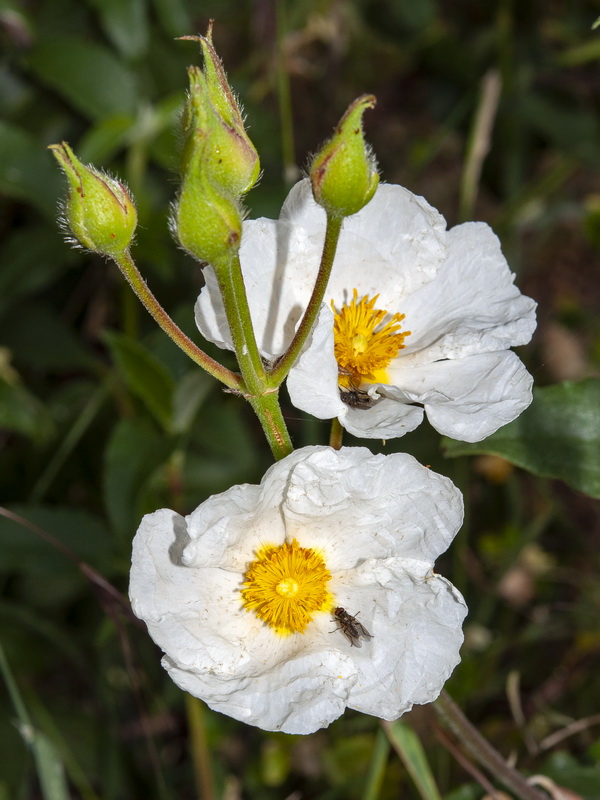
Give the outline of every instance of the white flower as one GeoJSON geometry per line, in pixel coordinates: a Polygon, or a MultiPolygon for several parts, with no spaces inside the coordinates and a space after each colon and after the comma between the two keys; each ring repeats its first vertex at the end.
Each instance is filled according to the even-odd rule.
{"type": "MultiPolygon", "coordinates": [[[[535,302],[519,293],[494,232],[484,223],[465,223],[447,231],[443,217],[420,197],[397,185],[380,185],[372,201],[358,213],[345,219],[324,304],[312,336],[288,377],[288,389],[294,405],[320,418],[338,417],[342,425],[357,436],[385,439],[403,435],[417,427],[426,411],[429,421],[439,432],[464,441],[479,441],[515,418],[530,404],[532,379],[510,347],[528,343],[535,328],[535,302]]],[[[240,257],[259,348],[265,359],[273,359],[285,352],[310,297],[318,268],[325,232],[325,212],[312,199],[309,181],[301,181],[292,189],[277,220],[260,219],[244,223],[240,257]]],[[[196,304],[196,321],[204,336],[222,347],[233,348],[212,268],[205,268],[206,285],[196,304]]]]}
{"type": "Polygon", "coordinates": [[[386,719],[395,719],[414,705],[435,700],[458,660],[466,607],[462,596],[448,581],[433,572],[433,562],[450,544],[462,521],[462,496],[450,480],[431,471],[406,454],[374,455],[364,448],[309,447],[296,451],[270,468],[259,485],[239,485],[208,499],[186,518],[165,509],[144,517],[133,543],[130,595],[134,613],[145,621],[151,636],[165,653],[162,663],[177,684],[218,711],[267,730],[306,734],[328,725],[348,707],[386,719]],[[332,612],[339,606],[354,617],[372,637],[347,637],[332,612]]]}

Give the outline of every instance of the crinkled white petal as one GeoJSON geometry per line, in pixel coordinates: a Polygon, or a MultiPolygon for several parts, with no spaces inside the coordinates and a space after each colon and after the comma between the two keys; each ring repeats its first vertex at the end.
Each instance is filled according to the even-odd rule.
{"type": "MultiPolygon", "coordinates": [[[[319,243],[311,240],[304,229],[285,221],[276,221],[263,218],[244,222],[240,252],[243,276],[254,330],[260,352],[268,360],[282,354],[291,341],[310,298],[318,271],[325,231],[323,226],[319,243]]],[[[206,285],[202,290],[195,307],[196,321],[201,332],[205,337],[219,346],[232,349],[232,343],[216,279],[210,266],[204,269],[206,285]]]]}
{"type": "Polygon", "coordinates": [[[383,396],[372,408],[360,409],[348,407],[344,414],[339,416],[340,422],[349,432],[358,437],[369,438],[380,438],[384,440],[402,436],[417,428],[423,418],[424,413],[422,408],[404,403],[400,403],[383,396]]]}
{"type": "Polygon", "coordinates": [[[323,305],[303,351],[288,376],[287,387],[292,403],[295,407],[308,412],[320,419],[329,419],[345,414],[346,405],[340,400],[338,367],[333,348],[333,312],[323,305]]]}
{"type": "MultiPolygon", "coordinates": [[[[293,405],[322,419],[335,417],[355,436],[387,439],[404,435],[419,426],[425,405],[430,422],[443,433],[469,441],[478,441],[517,416],[529,403],[531,381],[513,357],[502,360],[501,355],[508,347],[528,343],[535,328],[535,302],[519,293],[494,233],[485,223],[466,223],[446,232],[443,217],[425,201],[399,186],[382,184],[367,207],[344,221],[326,297],[340,309],[356,288],[360,297],[379,295],[378,307],[407,315],[403,327],[411,331],[400,354],[391,365],[392,385],[379,388],[380,399],[369,408],[353,408],[341,401],[333,345],[333,317],[325,306],[299,359],[289,373],[287,384],[293,405]],[[479,357],[484,353],[497,353],[496,366],[479,357]],[[474,387],[460,382],[474,379],[474,387]],[[502,363],[508,371],[501,375],[502,363]]],[[[305,179],[292,188],[278,220],[245,221],[240,258],[259,349],[265,358],[275,359],[289,345],[312,291],[318,268],[326,224],[325,211],[313,201],[310,183],[305,179]]],[[[214,273],[209,266],[205,270],[206,284],[196,304],[196,321],[203,334],[221,347],[233,347],[214,273]]]]}
{"type": "MultiPolygon", "coordinates": [[[[359,296],[379,294],[378,307],[406,315],[402,328],[412,331],[405,341],[406,346],[388,368],[391,384],[372,387],[370,394],[379,400],[367,408],[354,408],[340,402],[339,389],[333,387],[330,375],[335,368],[329,342],[321,335],[319,348],[308,346],[287,379],[292,404],[322,419],[336,415],[343,426],[355,436],[387,439],[402,436],[416,428],[423,418],[423,406],[433,427],[444,434],[467,441],[479,441],[519,415],[531,402],[531,378],[517,357],[506,352],[508,347],[528,343],[535,328],[535,302],[519,293],[494,233],[485,223],[467,223],[443,233],[448,252],[441,266],[436,262],[430,280],[412,288],[408,295],[399,287],[396,266],[392,263],[380,272],[379,238],[395,241],[396,229],[394,225],[372,242],[374,257],[368,265],[357,256],[358,270],[344,264],[344,270],[334,268],[329,289],[338,308],[349,299],[355,287],[359,296]],[[318,379],[326,373],[328,380],[318,379]]],[[[340,237],[340,249],[347,243],[350,253],[359,252],[345,226],[340,237]]],[[[377,214],[378,206],[374,202],[346,222],[357,220],[371,208],[377,214]]],[[[287,218],[292,219],[293,204],[287,218]]]]}
{"type": "Polygon", "coordinates": [[[480,441],[517,417],[532,402],[532,388],[533,380],[518,357],[511,350],[473,355],[464,359],[441,361],[414,367],[405,367],[401,359],[397,359],[390,371],[395,387],[386,387],[386,392],[397,397],[400,403],[406,402],[421,403],[424,407],[429,421],[437,431],[452,438],[469,442],[480,441]]]}
{"type": "Polygon", "coordinates": [[[223,349],[233,350],[233,344],[216,276],[212,267],[208,266],[203,269],[205,284],[195,304],[195,321],[200,331],[205,338],[223,349]]]}
{"type": "Polygon", "coordinates": [[[426,469],[408,455],[373,456],[367,449],[312,447],[296,451],[269,469],[260,485],[241,485],[209,499],[186,519],[166,509],[144,517],[134,540],[130,588],[133,612],[145,621],[152,637],[165,653],[163,664],[180,686],[205,700],[213,708],[265,729],[307,734],[332,722],[347,706],[388,718],[437,695],[455,663],[462,638],[460,626],[466,610],[461,597],[447,582],[432,573],[433,559],[449,545],[462,520],[462,497],[449,480],[426,469]],[[375,637],[360,648],[352,647],[330,613],[318,612],[304,633],[282,637],[244,608],[240,591],[249,565],[261,545],[295,539],[303,546],[319,550],[332,574],[331,591],[350,613],[361,612],[360,620],[375,637]]]}
{"type": "Polygon", "coordinates": [[[327,726],[344,712],[352,684],[356,681],[356,667],[350,658],[322,642],[319,649],[305,648],[273,665],[266,665],[257,651],[253,672],[240,673],[230,678],[183,669],[167,655],[162,662],[174,681],[183,689],[201,698],[212,708],[249,724],[268,730],[294,734],[308,734],[327,726]]]}
{"type": "Polygon", "coordinates": [[[406,349],[401,352],[403,363],[420,365],[447,358],[462,358],[477,353],[502,350],[529,342],[536,325],[535,302],[522,294],[514,284],[514,278],[501,251],[498,238],[486,223],[465,223],[447,231],[448,257],[434,280],[414,293],[400,306],[389,310],[406,314],[403,326],[412,333],[405,341],[406,349]]]}
{"type": "Polygon", "coordinates": [[[444,683],[460,660],[459,653],[463,638],[461,626],[468,611],[461,594],[445,579],[433,573],[430,564],[403,558],[391,558],[384,561],[368,560],[350,574],[335,574],[333,582],[342,586],[337,595],[342,606],[359,620],[373,637],[360,648],[351,650],[359,676],[351,691],[348,707],[388,720],[395,719],[414,705],[428,703],[438,696],[444,683]]]}
{"type": "MultiPolygon", "coordinates": [[[[446,224],[444,218],[422,198],[397,185],[381,184],[371,202],[358,213],[345,219],[338,243],[333,267],[326,294],[326,301],[333,300],[338,306],[352,297],[353,288],[359,288],[360,294],[379,294],[383,307],[403,299],[435,278],[446,257],[446,224]]],[[[292,203],[296,215],[288,214],[287,201],[282,210],[282,217],[307,231],[312,240],[316,240],[326,221],[324,211],[313,201],[309,181],[302,181],[291,192],[302,198],[302,203],[292,203]]]]}
{"type": "MultiPolygon", "coordinates": [[[[462,496],[451,481],[423,466],[408,454],[374,455],[366,448],[343,448],[339,451],[326,447],[303,448],[301,460],[289,471],[282,506],[288,538],[301,539],[303,546],[311,547],[323,553],[329,569],[352,569],[369,557],[382,558],[397,556],[422,560],[432,564],[439,554],[446,550],[462,523],[463,515],[462,496]]],[[[265,475],[265,482],[271,479],[276,465],[265,475]]]]}

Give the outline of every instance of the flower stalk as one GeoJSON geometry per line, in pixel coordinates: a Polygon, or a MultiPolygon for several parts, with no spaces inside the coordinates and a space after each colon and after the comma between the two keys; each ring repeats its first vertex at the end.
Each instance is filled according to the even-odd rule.
{"type": "Polygon", "coordinates": [[[247,397],[254,411],[258,417],[274,457],[278,461],[291,453],[294,449],[282,414],[278,396],[278,390],[271,389],[264,393],[259,395],[247,397]]]}
{"type": "Polygon", "coordinates": [[[227,319],[230,329],[235,352],[248,393],[252,395],[261,395],[267,386],[265,369],[258,348],[254,331],[238,253],[229,258],[225,258],[212,262],[219,286],[227,319]]]}
{"type": "Polygon", "coordinates": [[[442,690],[441,694],[432,705],[436,712],[446,724],[459,738],[471,755],[475,759],[511,791],[522,800],[545,800],[545,796],[529,783],[518,771],[511,767],[471,723],[446,691],[442,690]]]}
{"type": "Polygon", "coordinates": [[[276,366],[269,375],[269,384],[278,387],[285,378],[297,359],[315,323],[322,304],[333,265],[343,221],[343,217],[338,217],[328,214],[325,237],[319,270],[312,294],[299,326],[290,345],[278,361],[276,366]]]}
{"type": "Polygon", "coordinates": [[[125,251],[112,257],[115,262],[139,299],[164,332],[197,364],[232,390],[244,391],[244,384],[241,376],[228,369],[210,357],[195,344],[186,335],[169,316],[148,287],[133,260],[129,251],[125,251]]]}
{"type": "Polygon", "coordinates": [[[343,439],[343,434],[344,430],[341,424],[337,418],[333,418],[331,426],[329,444],[333,449],[338,450],[342,447],[343,439]]]}

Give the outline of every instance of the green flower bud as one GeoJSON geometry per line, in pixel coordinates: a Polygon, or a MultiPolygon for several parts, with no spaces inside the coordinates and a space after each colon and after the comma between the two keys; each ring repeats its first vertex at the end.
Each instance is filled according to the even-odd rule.
{"type": "Polygon", "coordinates": [[[199,169],[197,175],[192,179],[184,180],[179,197],[174,207],[171,222],[172,232],[185,250],[198,260],[208,262],[216,266],[230,260],[239,251],[242,229],[242,214],[235,200],[215,187],[199,169]]]}
{"type": "Polygon", "coordinates": [[[212,44],[212,25],[205,36],[186,36],[181,39],[199,41],[204,57],[204,71],[193,67],[189,69],[190,91],[183,119],[185,142],[182,160],[182,175],[189,168],[190,152],[198,148],[204,148],[202,163],[213,182],[234,195],[244,194],[254,186],[260,174],[260,161],[255,148],[245,130],[242,112],[230,87],[221,61],[212,44]]]}
{"type": "Polygon", "coordinates": [[[68,228],[78,242],[88,250],[111,257],[121,254],[128,249],[133,237],[137,222],[137,212],[127,188],[121,183],[90,166],[86,166],[79,161],[67,143],[63,142],[49,147],[65,174],[69,184],[69,190],[64,206],[65,217],[68,228]]]}
{"type": "Polygon", "coordinates": [[[310,170],[310,177],[314,198],[332,217],[345,217],[356,213],[372,199],[379,182],[376,160],[371,150],[364,140],[362,125],[362,117],[366,109],[375,107],[376,99],[371,95],[363,95],[354,101],[347,110],[338,125],[332,138],[328,140],[314,158],[310,170]]]}
{"type": "Polygon", "coordinates": [[[190,86],[188,98],[183,117],[184,143],[181,160],[181,173],[184,179],[191,176],[191,164],[196,163],[214,184],[234,195],[245,194],[256,182],[260,169],[260,165],[257,153],[242,127],[241,134],[221,117],[211,102],[206,77],[198,67],[190,67],[188,71],[190,86]]]}

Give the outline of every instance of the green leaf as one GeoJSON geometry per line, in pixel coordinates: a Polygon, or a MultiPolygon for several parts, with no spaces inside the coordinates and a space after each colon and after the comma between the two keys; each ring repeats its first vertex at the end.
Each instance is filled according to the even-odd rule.
{"type": "Polygon", "coordinates": [[[186,374],[178,383],[174,394],[173,429],[177,432],[185,432],[190,428],[200,407],[214,386],[214,379],[201,369],[196,369],[186,374]]]}
{"type": "Polygon", "coordinates": [[[52,420],[44,405],[23,386],[19,383],[12,384],[0,378],[0,429],[24,435],[36,442],[42,443],[47,441],[53,433],[53,425],[52,420]]]}
{"type": "Polygon", "coordinates": [[[394,748],[402,760],[414,783],[416,788],[423,800],[442,800],[436,784],[424,750],[420,741],[413,729],[406,722],[396,721],[384,726],[394,748]]]}
{"type": "Polygon", "coordinates": [[[19,719],[19,730],[25,742],[32,750],[42,793],[44,800],[70,800],[70,796],[68,791],[62,762],[52,743],[45,734],[33,727],[28,713],[0,644],[0,669],[15,709],[19,719]]]}
{"type": "Polygon", "coordinates": [[[588,800],[600,800],[600,773],[597,764],[592,766],[580,765],[575,758],[566,752],[560,751],[553,755],[541,770],[542,774],[555,782],[559,787],[563,787],[588,800]]]}
{"type": "Polygon", "coordinates": [[[148,22],[145,0],[91,0],[91,4],[97,9],[103,28],[111,41],[126,59],[131,60],[137,59],[147,51],[149,35],[148,22]]]}
{"type": "Polygon", "coordinates": [[[88,369],[96,367],[96,357],[86,350],[83,339],[79,337],[55,309],[40,302],[30,302],[25,305],[13,307],[3,316],[0,327],[0,339],[11,349],[15,363],[22,363],[41,371],[64,373],[67,369],[88,369]]]}
{"type": "Polygon", "coordinates": [[[145,405],[165,430],[169,430],[172,421],[173,405],[173,397],[175,386],[173,379],[168,371],[145,347],[135,340],[123,334],[115,332],[105,332],[103,338],[109,347],[118,370],[129,388],[145,405]]]}
{"type": "Polygon", "coordinates": [[[62,179],[45,147],[27,132],[17,127],[0,121],[0,192],[14,198],[29,201],[48,217],[56,217],[57,199],[61,194],[62,179]]]}
{"type": "Polygon", "coordinates": [[[40,292],[59,278],[68,268],[73,259],[74,251],[65,248],[56,224],[41,225],[38,219],[36,226],[20,227],[6,235],[0,254],[0,313],[14,306],[16,300],[40,292]]]}
{"type": "Polygon", "coordinates": [[[147,510],[141,507],[140,497],[146,484],[154,471],[163,463],[169,453],[171,445],[148,420],[122,420],[114,430],[105,453],[104,488],[105,503],[108,515],[116,530],[130,541],[142,515],[147,510]]]}
{"type": "Polygon", "coordinates": [[[131,72],[107,49],[93,42],[68,36],[50,38],[34,48],[29,57],[29,66],[41,81],[57,91],[86,117],[93,120],[120,113],[133,113],[139,100],[136,82],[131,72]]]}
{"type": "Polygon", "coordinates": [[[600,498],[600,379],[591,378],[578,382],[569,382],[534,390],[533,402],[518,419],[505,426],[482,442],[471,444],[443,438],[443,447],[447,456],[452,457],[477,454],[491,454],[499,456],[539,476],[561,479],[575,488],[596,498],[600,498]]]}
{"type": "Polygon", "coordinates": [[[118,114],[103,119],[85,133],[78,143],[77,150],[79,158],[85,163],[108,163],[127,142],[135,122],[134,116],[125,114],[118,114]]]}
{"type": "Polygon", "coordinates": [[[186,35],[191,30],[195,28],[191,18],[182,0],[153,0],[156,13],[160,20],[162,26],[166,33],[174,37],[186,35]]]}
{"type": "MultiPolygon", "coordinates": [[[[12,512],[48,532],[79,559],[88,562],[103,572],[110,570],[113,547],[105,523],[91,513],[65,507],[54,507],[31,504],[12,504],[6,507],[12,512]]],[[[41,575],[45,581],[50,575],[63,582],[70,576],[79,576],[78,570],[65,554],[32,530],[18,521],[2,515],[0,519],[0,546],[2,554],[2,565],[5,570],[31,574],[39,580],[41,575]]],[[[40,592],[48,592],[47,587],[41,585],[40,592]]]]}

